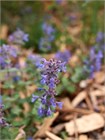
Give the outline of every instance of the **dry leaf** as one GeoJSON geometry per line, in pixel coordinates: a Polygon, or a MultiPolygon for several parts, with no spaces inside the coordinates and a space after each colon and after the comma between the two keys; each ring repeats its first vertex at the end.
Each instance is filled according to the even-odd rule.
{"type": "Polygon", "coordinates": [[[23,130],[24,126],[23,126],[19,129],[19,133],[16,137],[15,140],[19,140],[27,138],[26,137],[25,131],[23,130]]]}
{"type": "Polygon", "coordinates": [[[79,140],[88,140],[88,137],[85,135],[80,135],[79,138],[79,140]]]}
{"type": "Polygon", "coordinates": [[[77,65],[78,62],[79,64],[79,57],[77,55],[73,55],[70,60],[70,65],[73,67],[77,65]]]}
{"type": "Polygon", "coordinates": [[[51,140],[53,139],[47,138],[44,140],[51,140]]]}
{"type": "Polygon", "coordinates": [[[105,92],[100,90],[94,90],[89,93],[89,94],[93,95],[97,97],[101,96],[105,96],[105,92]]]}
{"type": "Polygon", "coordinates": [[[97,104],[98,106],[98,104],[96,96],[94,94],[90,94],[89,92],[89,95],[90,97],[94,108],[98,108],[97,104]]]}
{"type": "Polygon", "coordinates": [[[96,83],[100,84],[105,82],[105,73],[103,72],[96,72],[94,78],[96,83]]]}
{"type": "Polygon", "coordinates": [[[52,132],[55,134],[58,134],[64,127],[64,123],[63,125],[62,123],[58,125],[53,128],[52,132]]]}
{"type": "Polygon", "coordinates": [[[91,110],[94,110],[93,106],[90,99],[88,95],[87,95],[85,99],[86,102],[89,109],[89,110],[93,111],[91,110]]]}
{"type": "Polygon", "coordinates": [[[83,91],[81,92],[76,96],[72,102],[72,106],[75,107],[82,101],[83,101],[86,97],[87,96],[86,91],[83,91]]]}
{"type": "Polygon", "coordinates": [[[60,138],[59,137],[48,131],[46,131],[46,135],[49,137],[53,140],[64,140],[60,138]]]}
{"type": "Polygon", "coordinates": [[[34,138],[38,137],[42,137],[45,136],[45,132],[48,130],[49,130],[50,127],[54,121],[57,117],[59,113],[57,112],[56,112],[53,117],[45,118],[45,119],[42,126],[40,128],[36,133],[34,136],[34,138]]]}
{"type": "Polygon", "coordinates": [[[71,109],[72,107],[72,105],[69,99],[69,98],[66,97],[61,100],[63,103],[63,109],[71,109]]]}
{"type": "MultiPolygon", "coordinates": [[[[77,128],[78,133],[84,133],[92,131],[103,127],[104,125],[104,120],[102,116],[98,113],[91,113],[93,114],[83,116],[83,117],[76,119],[75,121],[77,128]]],[[[65,124],[65,128],[69,135],[71,135],[75,134],[75,126],[74,121],[70,121],[70,122],[65,124]]]]}
{"type": "Polygon", "coordinates": [[[102,136],[105,140],[105,129],[102,133],[102,136]]]}
{"type": "MultiPolygon", "coordinates": [[[[89,110],[81,108],[73,108],[71,109],[66,110],[68,109],[65,110],[61,110],[61,112],[65,112],[68,113],[66,112],[70,113],[74,113],[72,112],[77,113],[88,115],[87,114],[93,113],[93,111],[91,110],[89,110]]],[[[71,117],[72,117],[72,116],[71,115],[71,117]]]]}
{"type": "Polygon", "coordinates": [[[7,38],[8,30],[8,26],[7,25],[3,25],[0,29],[0,38],[2,39],[6,39],[7,38]]]}

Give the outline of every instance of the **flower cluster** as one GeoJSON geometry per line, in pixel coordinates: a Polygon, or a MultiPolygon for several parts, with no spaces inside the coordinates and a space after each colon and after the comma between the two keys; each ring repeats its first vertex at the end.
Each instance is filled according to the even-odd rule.
{"type": "Polygon", "coordinates": [[[54,35],[55,31],[53,27],[47,23],[43,23],[42,28],[42,32],[43,30],[44,37],[40,38],[39,45],[39,49],[44,51],[52,49],[51,48],[51,44],[55,38],[54,35]]]}
{"type": "Polygon", "coordinates": [[[45,92],[40,96],[36,95],[32,95],[32,102],[36,102],[34,101],[38,100],[42,103],[41,104],[38,109],[38,115],[43,117],[44,116],[48,116],[52,115],[55,110],[55,108],[58,106],[61,110],[62,106],[62,102],[60,102],[56,101],[55,96],[56,94],[57,96],[56,90],[56,86],[59,82],[58,77],[58,73],[61,72],[65,72],[66,70],[65,62],[61,62],[60,60],[50,59],[48,62],[46,59],[42,58],[40,61],[38,68],[40,69],[41,73],[41,84],[47,86],[47,88],[40,88],[37,90],[45,92]]]}
{"type": "Polygon", "coordinates": [[[29,40],[28,37],[29,37],[28,34],[24,33],[21,29],[18,28],[17,30],[10,35],[8,39],[10,43],[11,42],[16,44],[23,45],[25,43],[23,42],[27,42],[29,40]]]}
{"type": "Polygon", "coordinates": [[[71,55],[69,51],[67,50],[63,52],[60,52],[60,51],[55,54],[55,58],[62,61],[63,62],[68,62],[70,58],[71,55]]]}
{"type": "Polygon", "coordinates": [[[3,44],[0,48],[0,69],[9,68],[11,64],[11,57],[16,58],[17,56],[17,50],[11,46],[3,44]]]}
{"type": "Polygon", "coordinates": [[[101,69],[102,61],[104,54],[105,49],[104,38],[104,34],[101,32],[99,32],[96,38],[97,45],[92,47],[90,51],[90,53],[88,59],[87,58],[84,62],[85,66],[84,64],[84,71],[87,75],[88,73],[91,78],[95,77],[94,76],[94,72],[99,71],[101,69]]]}
{"type": "Polygon", "coordinates": [[[9,126],[9,125],[5,120],[3,116],[4,116],[3,110],[4,106],[2,102],[2,96],[0,94],[0,127],[2,127],[9,126]]]}

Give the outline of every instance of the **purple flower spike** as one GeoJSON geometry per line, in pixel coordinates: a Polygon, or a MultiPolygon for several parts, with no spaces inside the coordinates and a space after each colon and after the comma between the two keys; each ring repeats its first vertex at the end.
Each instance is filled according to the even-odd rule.
{"type": "MultiPolygon", "coordinates": [[[[43,91],[44,92],[41,96],[33,95],[32,96],[32,102],[34,102],[38,99],[39,100],[41,104],[39,108],[38,109],[38,115],[41,117],[50,116],[55,110],[57,104],[61,109],[62,104],[60,102],[56,102],[55,95],[57,95],[56,90],[55,91],[56,86],[59,82],[58,77],[59,72],[64,71],[65,71],[65,66],[66,62],[61,62],[60,60],[50,59],[49,61],[45,60],[47,59],[41,58],[39,62],[38,67],[40,71],[41,75],[41,80],[40,83],[48,87],[46,88],[39,88],[39,91],[43,91]]],[[[33,60],[33,56],[31,59],[33,60]]]]}
{"type": "Polygon", "coordinates": [[[57,95],[56,90],[56,86],[59,82],[57,74],[58,76],[59,72],[64,71],[65,71],[65,66],[66,62],[62,62],[59,60],[51,59],[48,61],[44,59],[42,60],[44,60],[43,63],[40,63],[44,65],[43,66],[41,69],[39,68],[41,71],[40,70],[41,74],[41,85],[42,83],[44,85],[48,87],[43,90],[44,93],[39,97],[41,105],[38,109],[38,114],[41,116],[48,116],[52,115],[55,110],[56,106],[59,106],[57,107],[62,108],[62,103],[60,102],[56,102],[55,95],[57,95]]]}

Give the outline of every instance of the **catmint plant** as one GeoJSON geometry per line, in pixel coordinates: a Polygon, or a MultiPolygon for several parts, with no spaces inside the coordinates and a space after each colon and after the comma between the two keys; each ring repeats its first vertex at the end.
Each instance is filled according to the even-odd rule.
{"type": "Polygon", "coordinates": [[[46,51],[51,50],[51,44],[54,40],[55,39],[54,32],[55,34],[55,29],[49,24],[45,22],[42,24],[43,37],[40,38],[39,43],[39,49],[43,51],[46,51]]]}
{"type": "Polygon", "coordinates": [[[50,116],[55,112],[55,108],[58,107],[61,109],[62,107],[62,102],[60,102],[56,101],[56,100],[55,96],[57,95],[56,88],[56,87],[59,82],[58,75],[60,72],[64,72],[66,71],[66,67],[65,65],[66,63],[59,60],[54,59],[50,59],[48,62],[46,59],[42,58],[43,59],[40,59],[38,67],[40,71],[41,76],[41,80],[40,81],[41,85],[45,86],[45,88],[38,88],[39,91],[43,93],[41,96],[32,94],[32,102],[34,102],[38,100],[40,101],[40,106],[38,108],[38,115],[42,117],[49,116],[50,116]]]}
{"type": "Polygon", "coordinates": [[[19,28],[9,36],[8,41],[11,43],[22,45],[29,40],[29,35],[25,33],[20,29],[19,28]]]}

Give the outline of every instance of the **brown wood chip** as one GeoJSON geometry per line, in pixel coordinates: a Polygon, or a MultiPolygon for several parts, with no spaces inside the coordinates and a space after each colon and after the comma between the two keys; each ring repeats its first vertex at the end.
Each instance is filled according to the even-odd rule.
{"type": "MultiPolygon", "coordinates": [[[[83,116],[83,117],[76,119],[75,121],[77,128],[78,133],[84,133],[92,131],[103,127],[104,125],[104,120],[102,116],[98,113],[91,113],[93,114],[83,116]]],[[[65,124],[65,128],[68,133],[70,136],[74,134],[75,132],[75,126],[74,121],[71,121],[65,124]]]]}

